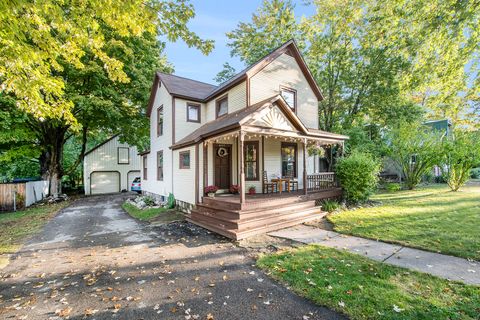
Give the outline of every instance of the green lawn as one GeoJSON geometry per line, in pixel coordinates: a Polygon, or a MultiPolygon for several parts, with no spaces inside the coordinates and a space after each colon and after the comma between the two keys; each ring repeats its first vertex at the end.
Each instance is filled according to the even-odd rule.
{"type": "Polygon", "coordinates": [[[320,246],[312,245],[261,257],[256,264],[276,279],[286,284],[296,292],[319,304],[346,314],[352,319],[479,319],[480,311],[480,287],[475,287],[449,281],[424,274],[376,262],[362,256],[320,246]]]}
{"type": "Polygon", "coordinates": [[[334,225],[334,231],[391,242],[456,256],[480,260],[480,185],[465,186],[457,192],[452,192],[444,185],[423,187],[413,191],[401,191],[393,193],[381,193],[374,196],[372,200],[381,201],[382,205],[374,207],[343,211],[328,218],[334,225]]]}
{"type": "Polygon", "coordinates": [[[149,221],[162,222],[164,223],[174,221],[181,220],[183,219],[183,215],[174,210],[170,210],[163,208],[159,208],[139,209],[135,206],[129,203],[125,202],[122,207],[125,211],[133,217],[143,221],[149,221]]]}
{"type": "Polygon", "coordinates": [[[56,204],[39,206],[28,208],[22,211],[4,213],[0,213],[0,268],[9,260],[6,257],[1,255],[15,253],[22,245],[26,238],[38,232],[46,223],[51,218],[61,209],[69,205],[70,201],[66,201],[56,204]]]}

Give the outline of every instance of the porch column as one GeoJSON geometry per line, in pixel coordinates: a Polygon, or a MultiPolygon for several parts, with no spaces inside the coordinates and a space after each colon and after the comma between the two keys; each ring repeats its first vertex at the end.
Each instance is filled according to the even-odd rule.
{"type": "Polygon", "coordinates": [[[244,132],[240,131],[239,133],[237,146],[238,144],[238,162],[239,182],[239,186],[240,202],[241,204],[245,203],[245,183],[244,162],[244,132]]]}
{"type": "Polygon", "coordinates": [[[202,193],[202,203],[203,201],[204,191],[206,186],[208,185],[208,143],[205,141],[204,140],[203,147],[203,189],[201,195],[202,193]]]}
{"type": "Polygon", "coordinates": [[[305,139],[303,142],[303,185],[304,195],[308,194],[307,193],[307,189],[308,185],[307,180],[307,168],[306,164],[307,154],[307,147],[306,149],[307,144],[307,140],[305,139]]]}

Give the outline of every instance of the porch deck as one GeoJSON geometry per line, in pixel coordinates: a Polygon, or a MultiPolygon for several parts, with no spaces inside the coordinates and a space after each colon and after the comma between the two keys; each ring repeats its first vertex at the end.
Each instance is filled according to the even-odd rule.
{"type": "Polygon", "coordinates": [[[203,197],[203,203],[198,203],[186,220],[232,239],[236,240],[298,224],[323,217],[325,213],[320,210],[319,200],[342,197],[342,189],[335,186],[323,189],[309,191],[306,195],[302,189],[292,192],[246,195],[245,202],[241,203],[239,195],[219,195],[214,198],[203,197]]]}

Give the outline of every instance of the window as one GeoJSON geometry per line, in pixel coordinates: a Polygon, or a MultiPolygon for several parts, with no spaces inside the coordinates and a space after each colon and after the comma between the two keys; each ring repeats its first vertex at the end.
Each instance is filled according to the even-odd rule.
{"type": "Polygon", "coordinates": [[[216,116],[217,118],[222,116],[228,113],[228,96],[226,96],[221,98],[216,101],[216,116]]]}
{"type": "Polygon", "coordinates": [[[187,122],[196,122],[200,123],[201,121],[201,116],[200,114],[201,106],[197,104],[193,104],[189,103],[187,105],[187,122]]]}
{"type": "Polygon", "coordinates": [[[180,169],[190,169],[190,151],[182,151],[184,152],[180,152],[179,156],[180,164],[180,169]]]}
{"type": "Polygon", "coordinates": [[[286,102],[295,113],[296,111],[296,90],[289,88],[284,87],[280,87],[280,92],[282,96],[286,102]]]}
{"type": "Polygon", "coordinates": [[[282,176],[297,177],[297,145],[293,143],[281,143],[281,156],[282,176]]]}
{"type": "Polygon", "coordinates": [[[146,180],[147,180],[147,156],[143,156],[143,179],[146,180]]]}
{"type": "Polygon", "coordinates": [[[157,136],[159,136],[163,135],[163,105],[157,109],[157,136]]]}
{"type": "Polygon", "coordinates": [[[162,181],[163,181],[163,151],[158,151],[157,154],[157,180],[162,181]]]}
{"type": "Polygon", "coordinates": [[[245,141],[244,144],[244,150],[245,180],[258,180],[259,175],[258,173],[259,169],[258,166],[259,161],[258,156],[258,145],[259,145],[258,141],[245,141]]]}
{"type": "Polygon", "coordinates": [[[129,148],[127,147],[118,147],[117,150],[117,163],[120,164],[129,164],[129,148]]]}

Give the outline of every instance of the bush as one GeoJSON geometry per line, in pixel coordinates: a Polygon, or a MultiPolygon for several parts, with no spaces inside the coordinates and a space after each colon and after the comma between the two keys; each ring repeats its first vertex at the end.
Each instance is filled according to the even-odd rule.
{"type": "Polygon", "coordinates": [[[336,166],[336,173],[343,188],[348,202],[354,203],[366,201],[376,188],[378,181],[378,175],[380,171],[380,164],[369,153],[354,152],[348,157],[339,159],[339,160],[336,166]]]}
{"type": "Polygon", "coordinates": [[[473,179],[480,179],[480,168],[475,168],[470,171],[470,177],[473,179]]]}
{"type": "Polygon", "coordinates": [[[389,192],[395,192],[401,190],[401,184],[397,183],[388,183],[385,185],[385,189],[389,192]]]}
{"type": "Polygon", "coordinates": [[[167,199],[167,204],[166,208],[169,209],[174,209],[176,205],[176,201],[174,195],[171,193],[169,193],[169,195],[167,199]]]}
{"type": "Polygon", "coordinates": [[[155,199],[151,196],[144,196],[142,199],[146,206],[154,206],[155,204],[155,199]]]}
{"type": "Polygon", "coordinates": [[[333,200],[324,200],[321,205],[322,209],[330,213],[336,210],[340,207],[340,205],[337,201],[333,200]]]}

